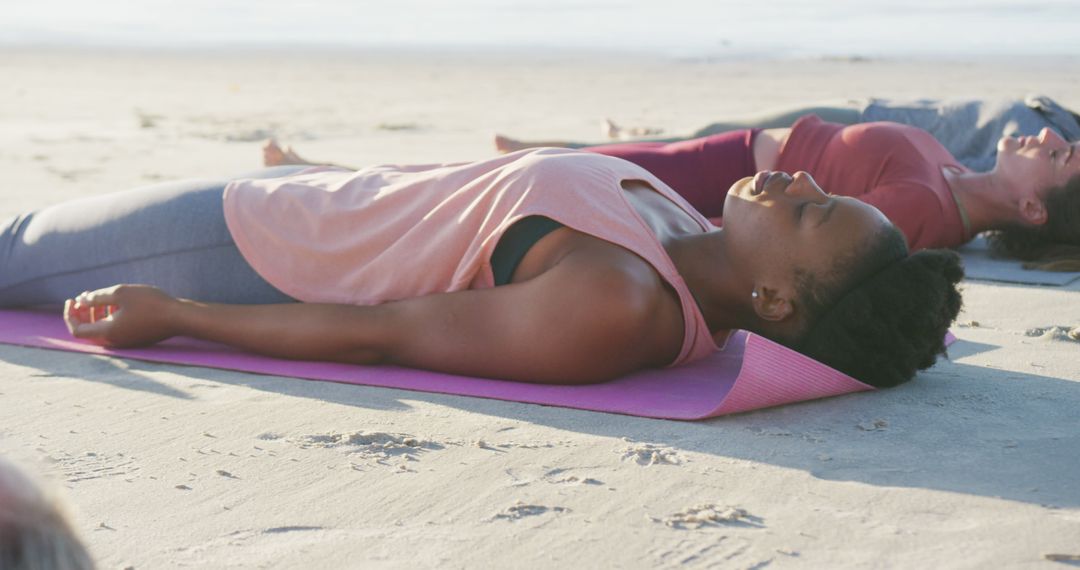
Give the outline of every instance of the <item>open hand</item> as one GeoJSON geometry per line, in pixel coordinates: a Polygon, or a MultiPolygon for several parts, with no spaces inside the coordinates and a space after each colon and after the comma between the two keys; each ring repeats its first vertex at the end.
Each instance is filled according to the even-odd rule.
{"type": "Polygon", "coordinates": [[[149,346],[175,335],[175,322],[173,311],[178,304],[177,300],[154,287],[142,285],[117,285],[112,287],[84,293],[64,303],[64,321],[73,336],[101,345],[114,348],[131,348],[149,346]]]}

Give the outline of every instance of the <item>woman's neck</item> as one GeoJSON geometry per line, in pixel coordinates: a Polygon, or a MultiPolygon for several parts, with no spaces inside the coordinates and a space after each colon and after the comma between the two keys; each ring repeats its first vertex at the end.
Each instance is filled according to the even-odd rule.
{"type": "Polygon", "coordinates": [[[753,281],[741,271],[726,250],[722,229],[700,234],[686,234],[677,237],[665,244],[665,248],[698,305],[710,329],[714,333],[740,328],[749,328],[754,321],[754,315],[750,301],[753,281]]]}
{"type": "Polygon", "coordinates": [[[994,171],[982,173],[956,170],[945,168],[945,178],[961,212],[961,216],[967,219],[971,236],[984,231],[1004,228],[1018,222],[1017,215],[1019,204],[1009,185],[1002,180],[994,171]]]}

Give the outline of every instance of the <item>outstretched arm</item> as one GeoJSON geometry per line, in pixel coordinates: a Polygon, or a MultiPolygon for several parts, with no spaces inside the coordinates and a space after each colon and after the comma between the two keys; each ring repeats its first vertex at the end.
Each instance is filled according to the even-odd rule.
{"type": "Polygon", "coordinates": [[[849,125],[860,122],[861,116],[857,101],[848,101],[843,103],[833,104],[823,104],[769,111],[764,113],[726,120],[710,124],[694,132],[692,136],[696,138],[736,130],[755,128],[766,129],[791,128],[799,118],[809,114],[815,114],[825,121],[849,125]]]}
{"type": "Polygon", "coordinates": [[[66,306],[65,317],[74,336],[113,347],[144,346],[178,334],[221,343],[280,358],[335,361],[363,364],[388,363],[457,374],[544,383],[590,383],[611,379],[644,367],[664,365],[675,357],[680,339],[656,338],[667,331],[655,325],[658,311],[665,310],[666,295],[646,291],[612,271],[591,272],[582,279],[582,268],[566,264],[525,282],[502,287],[434,295],[373,306],[298,303],[281,305],[221,305],[174,299],[151,287],[125,285],[81,295],[66,306]],[[86,316],[96,307],[115,305],[113,314],[97,321],[86,316]]]}
{"type": "MultiPolygon", "coordinates": [[[[848,125],[860,122],[861,116],[857,101],[848,101],[835,104],[823,104],[768,111],[763,113],[732,118],[709,124],[687,136],[665,137],[656,137],[660,130],[648,128],[622,128],[608,120],[605,121],[607,139],[625,142],[642,142],[665,143],[678,142],[742,129],[769,129],[790,128],[801,117],[808,114],[816,114],[824,120],[848,125]]],[[[584,148],[611,143],[591,143],[576,141],[558,140],[532,141],[516,139],[496,133],[494,141],[497,152],[504,153],[539,147],[584,148]]]]}

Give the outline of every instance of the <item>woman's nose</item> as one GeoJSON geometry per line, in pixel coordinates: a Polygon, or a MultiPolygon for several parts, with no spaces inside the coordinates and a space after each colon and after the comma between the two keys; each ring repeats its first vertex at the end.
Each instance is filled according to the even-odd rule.
{"type": "Polygon", "coordinates": [[[787,190],[789,194],[812,199],[827,199],[827,195],[818,185],[811,175],[804,171],[797,171],[792,176],[792,181],[787,190]]]}
{"type": "Polygon", "coordinates": [[[1038,138],[1040,143],[1064,146],[1068,146],[1068,142],[1055,131],[1045,126],[1040,132],[1038,138]]]}

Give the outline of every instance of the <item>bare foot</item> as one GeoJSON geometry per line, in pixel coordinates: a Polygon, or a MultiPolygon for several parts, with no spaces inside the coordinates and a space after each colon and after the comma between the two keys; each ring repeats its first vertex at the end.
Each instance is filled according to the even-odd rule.
{"type": "Polygon", "coordinates": [[[302,158],[289,146],[282,148],[275,139],[269,139],[262,145],[264,165],[268,167],[284,165],[300,165],[315,164],[302,158]]]}
{"type": "Polygon", "coordinates": [[[617,140],[622,137],[621,128],[615,123],[611,119],[605,118],[601,125],[601,129],[602,135],[612,140],[617,140]]]}
{"type": "Polygon", "coordinates": [[[647,127],[633,127],[626,129],[626,135],[630,137],[642,137],[659,135],[664,133],[664,129],[661,128],[647,127]]]}
{"type": "Polygon", "coordinates": [[[507,153],[514,152],[528,148],[532,148],[534,146],[525,142],[496,133],[494,137],[494,143],[497,151],[504,154],[507,153]]]}
{"type": "Polygon", "coordinates": [[[633,140],[637,138],[663,134],[664,130],[660,128],[650,127],[629,127],[625,128],[618,125],[609,119],[605,119],[601,125],[601,131],[603,135],[612,140],[633,140]]]}

